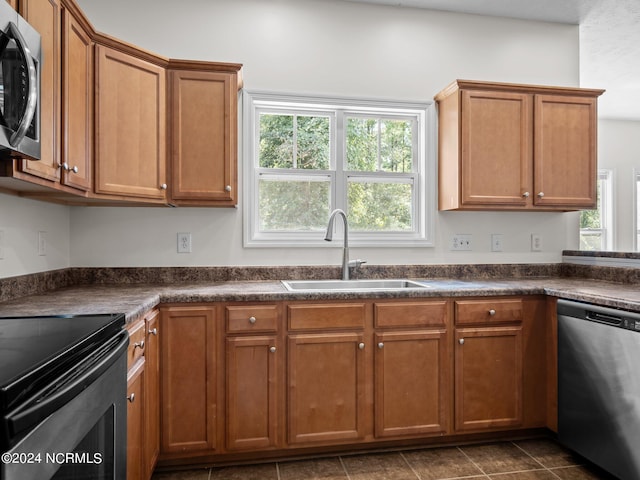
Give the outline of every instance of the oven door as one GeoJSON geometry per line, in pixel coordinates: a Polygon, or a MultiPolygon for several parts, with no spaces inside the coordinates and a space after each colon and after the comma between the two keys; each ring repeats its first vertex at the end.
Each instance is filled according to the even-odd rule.
{"type": "MultiPolygon", "coordinates": [[[[77,480],[118,480],[126,478],[126,351],[128,343],[128,334],[124,330],[114,340],[114,346],[109,353],[94,363],[90,368],[80,369],[82,373],[61,388],[59,394],[75,391],[75,395],[63,405],[27,431],[25,435],[10,450],[3,452],[0,464],[0,480],[48,480],[52,479],[77,480]],[[96,376],[99,371],[98,377],[78,393],[74,387],[84,384],[86,379],[96,376]]],[[[48,399],[43,399],[41,403],[45,404],[48,399]]]]}

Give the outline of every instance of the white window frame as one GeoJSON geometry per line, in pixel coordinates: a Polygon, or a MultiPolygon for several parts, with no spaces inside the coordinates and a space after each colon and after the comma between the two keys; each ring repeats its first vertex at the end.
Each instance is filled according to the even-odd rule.
{"type": "Polygon", "coordinates": [[[614,208],[613,193],[614,189],[613,180],[613,170],[607,169],[599,169],[597,178],[600,185],[600,208],[601,228],[597,229],[580,229],[580,236],[592,234],[599,234],[601,238],[601,251],[609,251],[614,249],[614,240],[613,236],[614,228],[613,222],[614,212],[614,208]]]}
{"type": "Polygon", "coordinates": [[[640,200],[640,196],[638,190],[640,187],[640,168],[633,168],[633,175],[632,179],[633,183],[633,227],[634,225],[633,231],[634,235],[633,239],[634,251],[640,251],[640,242],[637,240],[640,235],[640,223],[639,219],[640,211],[639,204],[640,200]]]}
{"type": "Polygon", "coordinates": [[[432,247],[436,200],[436,175],[435,162],[437,153],[435,108],[434,103],[401,102],[313,96],[303,96],[243,90],[243,197],[244,247],[328,247],[333,246],[324,240],[324,229],[311,231],[265,232],[259,230],[258,205],[258,183],[261,175],[293,175],[293,171],[282,169],[276,172],[258,167],[257,140],[259,136],[259,115],[261,111],[280,110],[284,113],[309,114],[330,114],[330,129],[343,130],[345,116],[388,118],[416,118],[416,127],[413,133],[415,171],[408,173],[394,173],[385,179],[385,173],[377,174],[371,172],[349,171],[344,169],[346,146],[338,146],[331,134],[331,170],[295,170],[297,176],[328,178],[331,183],[330,194],[330,210],[341,208],[347,212],[347,182],[371,178],[381,182],[405,182],[414,184],[413,217],[415,224],[412,232],[357,232],[351,227],[349,234],[351,246],[400,247],[415,246],[432,247]]]}

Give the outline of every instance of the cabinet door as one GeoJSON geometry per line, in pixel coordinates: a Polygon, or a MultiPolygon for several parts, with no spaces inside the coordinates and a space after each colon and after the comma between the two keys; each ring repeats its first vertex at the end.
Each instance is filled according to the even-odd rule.
{"type": "Polygon", "coordinates": [[[63,78],[62,116],[64,127],[64,139],[62,153],[62,174],[61,182],[66,185],[83,190],[90,190],[92,185],[93,105],[93,44],[88,34],[68,10],[63,10],[63,51],[62,60],[63,78]]]}
{"type": "Polygon", "coordinates": [[[577,208],[594,208],[596,204],[597,153],[596,148],[597,124],[596,98],[556,95],[535,95],[535,204],[541,206],[565,206],[577,208]]]}
{"type": "Polygon", "coordinates": [[[160,359],[159,330],[159,310],[154,310],[145,317],[146,329],[145,362],[145,432],[144,449],[145,477],[150,479],[160,450],[160,359]]]}
{"type": "Polygon", "coordinates": [[[142,358],[128,371],[127,387],[127,479],[144,479],[143,445],[145,432],[144,427],[144,405],[145,397],[144,393],[145,375],[145,367],[144,358],[142,358]]]}
{"type": "Polygon", "coordinates": [[[200,72],[196,71],[172,71],[171,76],[171,146],[170,155],[171,177],[170,186],[172,203],[191,205],[203,204],[235,205],[237,201],[237,73],[200,72]]]}
{"type": "Polygon", "coordinates": [[[353,441],[363,437],[365,428],[364,415],[366,405],[365,390],[365,362],[366,348],[363,335],[358,333],[295,335],[290,336],[288,342],[288,443],[293,444],[303,444],[315,442],[329,442],[340,443],[346,440],[353,441]]]}
{"type": "Polygon", "coordinates": [[[97,193],[161,200],[166,198],[165,93],[165,72],[163,68],[99,44],[96,48],[96,179],[95,189],[97,193]]]}
{"type": "Polygon", "coordinates": [[[41,34],[41,40],[43,61],[40,65],[41,87],[40,105],[41,125],[41,159],[37,161],[22,160],[21,171],[49,180],[56,181],[60,180],[60,41],[61,9],[59,0],[22,0],[20,8],[22,16],[41,34]]]}
{"type": "Polygon", "coordinates": [[[278,420],[278,358],[281,354],[276,336],[251,337],[231,337],[226,339],[227,377],[226,391],[227,401],[227,446],[230,450],[259,449],[275,446],[277,442],[278,420]]]}
{"type": "Polygon", "coordinates": [[[448,433],[451,400],[450,391],[451,360],[447,333],[443,330],[417,331],[380,333],[375,335],[375,399],[375,436],[380,437],[423,434],[443,434],[448,433]]]}
{"type": "Polygon", "coordinates": [[[216,349],[215,317],[213,308],[203,307],[169,307],[162,311],[160,331],[162,365],[161,370],[161,414],[162,420],[161,449],[163,453],[177,453],[193,451],[210,451],[216,448],[216,425],[217,403],[216,390],[217,378],[215,366],[216,349]]]}
{"type": "Polygon", "coordinates": [[[531,96],[526,94],[489,91],[462,91],[461,119],[461,201],[464,206],[483,205],[497,205],[524,206],[528,203],[530,195],[532,154],[531,96]]]}
{"type": "Polygon", "coordinates": [[[456,329],[455,354],[455,427],[457,431],[512,427],[522,425],[523,358],[522,333],[522,326],[511,327],[471,328],[456,329]]]}

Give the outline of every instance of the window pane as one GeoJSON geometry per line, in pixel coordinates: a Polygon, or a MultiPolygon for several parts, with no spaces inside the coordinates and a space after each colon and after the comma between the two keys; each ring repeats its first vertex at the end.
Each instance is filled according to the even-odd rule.
{"type": "Polygon", "coordinates": [[[259,153],[259,166],[266,168],[293,168],[293,115],[260,114],[259,153]]]}
{"type": "Polygon", "coordinates": [[[346,125],[347,132],[346,145],[346,160],[347,170],[358,171],[378,171],[378,122],[376,119],[358,118],[346,118],[346,125]]]}
{"type": "Polygon", "coordinates": [[[270,178],[266,176],[261,176],[258,187],[259,191],[259,230],[266,231],[321,230],[325,228],[329,214],[330,198],[330,186],[329,177],[318,179],[301,178],[297,179],[270,178]]]}
{"type": "Polygon", "coordinates": [[[297,163],[296,168],[307,169],[315,169],[328,170],[330,167],[330,122],[328,117],[297,116],[297,163]]]}
{"type": "Polygon", "coordinates": [[[364,231],[409,231],[413,229],[412,208],[412,185],[405,183],[382,183],[348,182],[348,212],[350,229],[364,231]]]}
{"type": "Polygon", "coordinates": [[[385,172],[402,172],[407,173],[412,171],[413,150],[412,131],[412,123],[404,120],[382,120],[380,125],[381,127],[381,170],[385,172]]]}

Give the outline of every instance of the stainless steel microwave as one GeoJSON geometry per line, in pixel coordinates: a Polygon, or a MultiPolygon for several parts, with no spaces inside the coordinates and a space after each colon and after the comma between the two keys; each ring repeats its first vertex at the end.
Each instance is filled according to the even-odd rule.
{"type": "Polygon", "coordinates": [[[41,51],[41,36],[4,0],[0,4],[0,157],[19,155],[36,160],[40,159],[40,67],[42,58],[41,51]]]}

